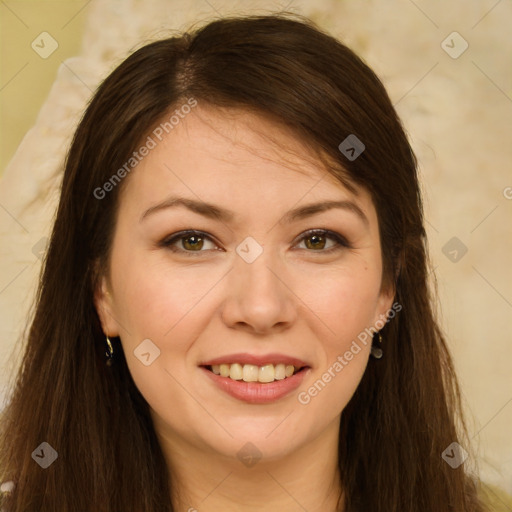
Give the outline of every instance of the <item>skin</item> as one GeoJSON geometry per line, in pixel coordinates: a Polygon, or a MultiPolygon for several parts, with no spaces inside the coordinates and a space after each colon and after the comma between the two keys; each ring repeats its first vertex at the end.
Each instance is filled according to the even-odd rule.
{"type": "Polygon", "coordinates": [[[308,390],[366,328],[374,325],[390,309],[394,291],[382,289],[382,264],[377,215],[369,194],[360,188],[354,193],[328,174],[312,153],[285,128],[265,118],[237,110],[222,111],[198,105],[148,154],[124,182],[109,265],[94,298],[105,334],[120,337],[133,380],[149,404],[155,428],[170,470],[175,510],[225,511],[260,511],[263,498],[266,510],[295,511],[334,511],[342,487],[336,465],[340,415],[356,389],[367,366],[370,342],[307,404],[299,403],[298,392],[308,390]],[[311,367],[299,389],[271,404],[247,404],[220,391],[197,364],[235,351],[261,355],[276,352],[300,358],[311,367]],[[154,211],[141,220],[145,211],[172,195],[202,200],[232,211],[236,218],[229,222],[206,218],[181,206],[154,211]],[[323,200],[351,200],[365,214],[367,224],[350,209],[331,209],[287,224],[279,222],[290,209],[323,200]],[[158,244],[171,234],[191,228],[211,235],[198,250],[189,237],[173,243],[179,253],[158,244]],[[328,252],[336,240],[303,238],[302,234],[309,229],[329,229],[345,237],[351,246],[328,252]],[[235,252],[238,245],[249,235],[264,249],[255,261],[249,264],[235,252]],[[161,354],[147,367],[133,353],[144,339],[151,339],[161,354]],[[263,457],[252,467],[245,467],[236,454],[248,441],[257,448],[263,457]],[[264,135],[272,134],[276,144],[264,135]]]}

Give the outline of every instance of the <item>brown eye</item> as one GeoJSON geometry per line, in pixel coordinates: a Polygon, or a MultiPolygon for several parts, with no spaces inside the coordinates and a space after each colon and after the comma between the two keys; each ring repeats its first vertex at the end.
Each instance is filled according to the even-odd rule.
{"type": "Polygon", "coordinates": [[[305,243],[307,248],[310,249],[316,250],[320,249],[324,249],[326,244],[326,237],[319,235],[315,234],[307,237],[303,240],[307,241],[305,243]]]}
{"type": "Polygon", "coordinates": [[[305,249],[314,252],[329,253],[341,249],[350,247],[350,245],[344,237],[337,233],[326,230],[314,230],[307,232],[300,238],[299,245],[304,241],[305,249]]]}
{"type": "Polygon", "coordinates": [[[199,256],[203,253],[208,252],[208,250],[213,250],[217,247],[210,237],[203,233],[194,231],[186,231],[182,232],[176,233],[166,238],[159,243],[160,246],[165,247],[176,253],[180,253],[184,255],[195,256],[199,256]],[[211,248],[207,247],[210,243],[211,248]]]}
{"type": "Polygon", "coordinates": [[[203,238],[201,236],[195,235],[190,235],[192,236],[183,237],[181,238],[184,249],[193,251],[200,250],[202,249],[204,242],[203,238]]]}

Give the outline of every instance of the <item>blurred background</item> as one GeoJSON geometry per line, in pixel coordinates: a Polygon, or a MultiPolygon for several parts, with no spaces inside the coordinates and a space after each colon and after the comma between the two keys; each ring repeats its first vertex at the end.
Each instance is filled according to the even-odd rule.
{"type": "Polygon", "coordinates": [[[172,0],[110,0],[26,1],[0,0],[0,352],[0,395],[4,401],[20,360],[22,331],[27,324],[55,208],[63,162],[70,139],[91,94],[103,78],[133,50],[147,42],[224,15],[274,12],[284,10],[304,14],[355,50],[381,77],[405,126],[419,160],[432,265],[432,280],[437,275],[440,320],[449,340],[470,418],[470,433],[483,479],[512,493],[512,317],[512,37],[512,2],[508,0],[357,0],[309,0],[259,1],[192,0],[185,3],[172,0]]]}

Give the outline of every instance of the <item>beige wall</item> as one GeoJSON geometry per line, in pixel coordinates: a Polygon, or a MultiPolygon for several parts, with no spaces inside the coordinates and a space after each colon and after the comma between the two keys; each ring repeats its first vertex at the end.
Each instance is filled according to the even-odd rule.
{"type": "Polygon", "coordinates": [[[85,2],[73,0],[57,1],[38,0],[0,2],[0,175],[28,130],[33,124],[55,78],[57,69],[63,60],[80,52],[81,42],[86,13],[85,2]],[[50,47],[36,38],[43,32],[47,32],[57,41],[58,47],[54,53],[44,59],[32,49],[31,45],[34,39],[40,52],[50,47]]]}

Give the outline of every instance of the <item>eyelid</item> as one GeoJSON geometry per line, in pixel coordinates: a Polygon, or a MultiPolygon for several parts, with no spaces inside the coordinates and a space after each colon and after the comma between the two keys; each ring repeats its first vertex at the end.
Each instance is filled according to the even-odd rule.
{"type": "Polygon", "coordinates": [[[191,236],[198,236],[202,238],[210,241],[216,245],[218,245],[214,237],[204,232],[197,230],[190,229],[171,234],[158,243],[159,246],[166,248],[176,253],[183,254],[187,256],[196,256],[208,251],[200,250],[202,251],[187,251],[173,247],[174,243],[191,236]]]}
{"type": "Polygon", "coordinates": [[[311,253],[328,254],[341,248],[351,248],[351,244],[349,242],[344,236],[337,232],[322,228],[314,228],[301,233],[294,241],[296,246],[298,243],[311,236],[318,235],[333,239],[336,243],[336,245],[328,249],[315,251],[313,250],[306,250],[311,253]]]}
{"type": "MultiPolygon", "coordinates": [[[[301,233],[293,242],[294,246],[311,236],[320,235],[335,241],[337,245],[325,250],[319,250],[297,249],[304,250],[310,253],[327,254],[343,248],[351,248],[351,245],[344,236],[336,232],[322,228],[314,228],[301,233]]],[[[162,247],[167,248],[174,252],[194,257],[211,250],[188,251],[173,247],[174,243],[191,236],[195,235],[212,242],[218,245],[214,237],[202,231],[190,229],[174,233],[164,238],[158,245],[162,247]]]]}

